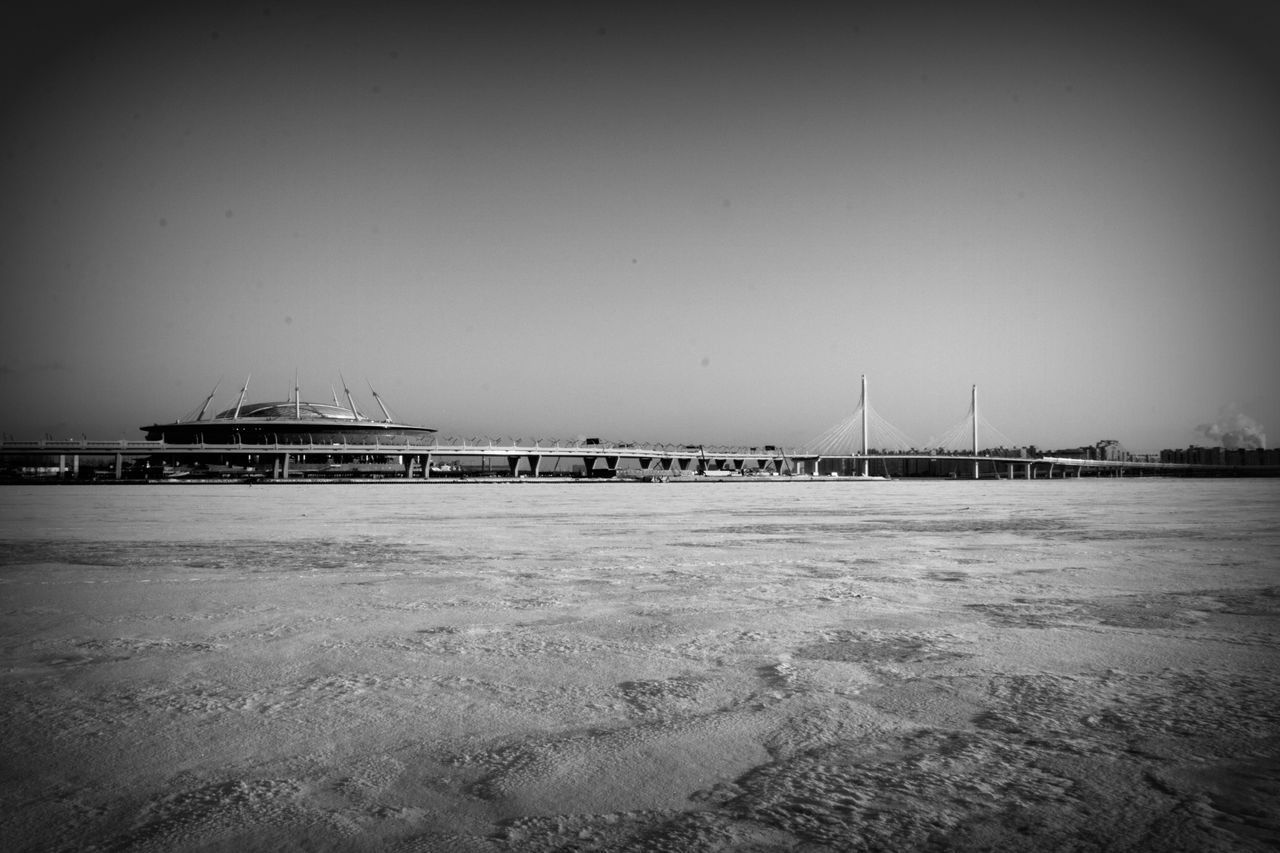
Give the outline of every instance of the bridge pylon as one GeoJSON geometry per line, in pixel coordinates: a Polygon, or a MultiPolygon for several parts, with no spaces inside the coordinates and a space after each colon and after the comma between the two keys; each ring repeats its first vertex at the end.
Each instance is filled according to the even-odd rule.
{"type": "Polygon", "coordinates": [[[974,456],[972,477],[976,480],[980,478],[979,467],[979,462],[977,458],[979,449],[978,436],[978,419],[977,386],[973,384],[971,394],[972,434],[972,451],[974,456]]]}
{"type": "Polygon", "coordinates": [[[867,455],[869,451],[868,440],[868,395],[866,374],[861,374],[861,398],[860,405],[862,417],[861,421],[862,455],[862,463],[861,472],[862,476],[867,476],[869,472],[869,462],[867,455]]]}

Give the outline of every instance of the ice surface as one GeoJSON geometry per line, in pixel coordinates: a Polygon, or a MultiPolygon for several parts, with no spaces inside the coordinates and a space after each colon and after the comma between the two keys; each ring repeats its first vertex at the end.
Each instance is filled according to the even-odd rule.
{"type": "Polygon", "coordinates": [[[422,850],[426,851],[1265,850],[1280,844],[1280,481],[1127,479],[1012,482],[829,482],[62,486],[0,488],[0,679],[0,847],[6,850],[422,850]]]}

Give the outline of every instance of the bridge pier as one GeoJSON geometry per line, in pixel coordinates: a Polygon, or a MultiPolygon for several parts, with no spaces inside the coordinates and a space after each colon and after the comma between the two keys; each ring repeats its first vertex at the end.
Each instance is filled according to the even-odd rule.
{"type": "Polygon", "coordinates": [[[430,459],[430,454],[414,454],[409,457],[409,461],[406,467],[406,479],[414,479],[416,470],[421,469],[422,475],[422,479],[428,479],[429,475],[430,459]]]}
{"type": "Polygon", "coordinates": [[[615,473],[620,456],[614,455],[608,455],[603,457],[593,456],[583,456],[584,468],[584,476],[589,478],[594,477],[595,463],[602,457],[605,463],[605,470],[611,475],[615,473]]]}
{"type": "Polygon", "coordinates": [[[67,454],[60,454],[58,465],[58,479],[77,479],[79,471],[79,454],[72,454],[70,466],[67,465],[67,454]]]}
{"type": "Polygon", "coordinates": [[[529,476],[534,478],[538,477],[540,465],[542,457],[540,454],[526,454],[522,455],[509,455],[507,458],[510,476],[516,478],[519,464],[522,459],[526,460],[530,471],[529,476]]]}

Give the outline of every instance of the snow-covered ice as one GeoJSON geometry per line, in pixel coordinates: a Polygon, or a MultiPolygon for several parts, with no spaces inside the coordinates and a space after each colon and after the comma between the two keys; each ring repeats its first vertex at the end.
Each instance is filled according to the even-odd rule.
{"type": "Polygon", "coordinates": [[[1271,850],[1280,838],[1280,480],[1105,479],[1025,482],[441,483],[0,487],[0,845],[6,850],[836,851],[851,850],[1271,850]]]}

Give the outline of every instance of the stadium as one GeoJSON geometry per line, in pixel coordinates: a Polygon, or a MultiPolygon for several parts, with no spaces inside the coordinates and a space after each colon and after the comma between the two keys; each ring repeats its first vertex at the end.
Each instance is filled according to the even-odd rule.
{"type": "Polygon", "coordinates": [[[361,413],[349,391],[344,387],[348,406],[341,406],[334,391],[332,404],[302,401],[296,383],[292,399],[280,402],[244,403],[248,385],[246,381],[236,405],[207,418],[206,413],[217,389],[208,396],[198,411],[174,422],[153,424],[141,427],[147,440],[178,444],[262,444],[423,445],[431,443],[436,429],[396,422],[376,391],[370,390],[384,417],[380,420],[368,417],[361,413]]]}
{"type": "Polygon", "coordinates": [[[296,382],[291,400],[246,403],[247,379],[234,406],[206,417],[217,388],[212,391],[198,410],[169,423],[156,423],[141,427],[148,441],[161,441],[173,447],[212,446],[210,454],[166,454],[162,449],[148,460],[146,476],[231,476],[270,471],[273,476],[285,475],[304,476],[405,476],[406,459],[381,452],[362,453],[360,449],[426,447],[433,445],[436,429],[400,423],[392,415],[376,391],[369,387],[383,417],[379,419],[363,414],[343,382],[347,405],[343,407],[334,391],[332,404],[303,401],[296,382]],[[225,453],[228,445],[279,449],[281,445],[298,447],[298,453],[225,453]]]}

